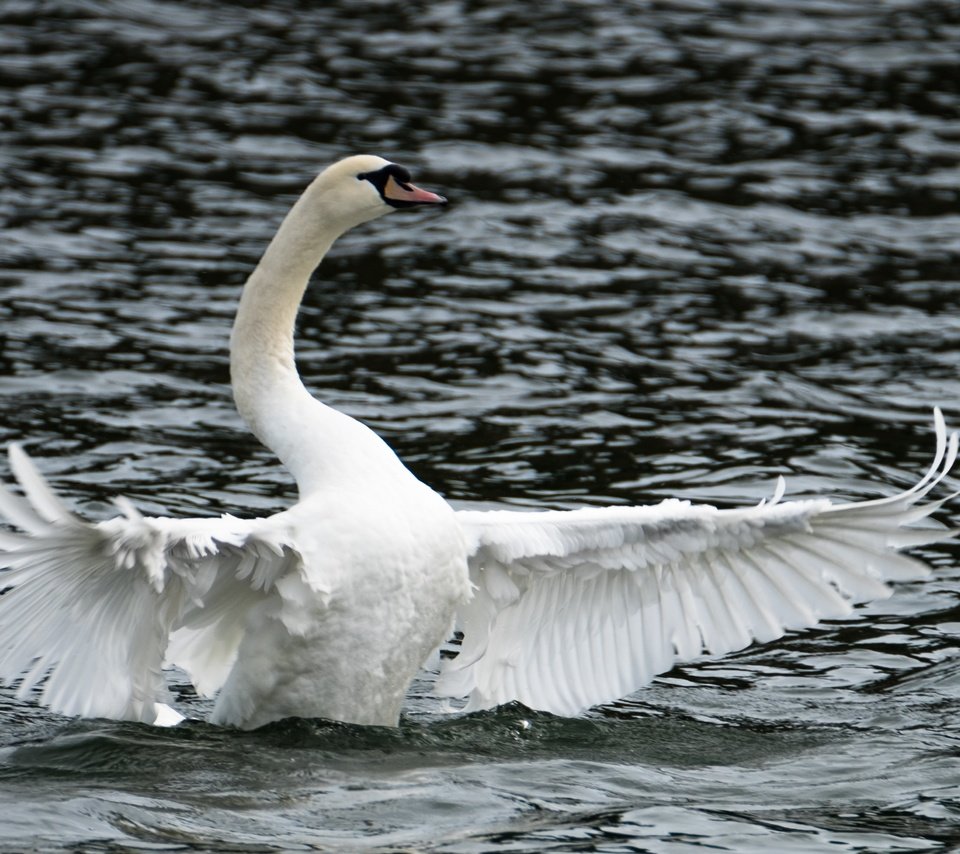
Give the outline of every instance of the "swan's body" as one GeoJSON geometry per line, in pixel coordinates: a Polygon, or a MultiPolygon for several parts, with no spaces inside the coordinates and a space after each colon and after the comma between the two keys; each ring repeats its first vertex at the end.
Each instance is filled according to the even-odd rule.
{"type": "Polygon", "coordinates": [[[0,535],[0,676],[60,713],[159,722],[172,719],[162,668],[167,662],[184,667],[202,694],[217,696],[212,721],[248,728],[290,716],[320,717],[364,724],[396,724],[407,687],[430,652],[445,640],[455,620],[464,633],[463,651],[445,666],[437,691],[448,696],[469,696],[469,710],[515,700],[564,715],[628,694],[680,659],[729,651],[850,612],[851,603],[889,594],[884,581],[922,576],[927,567],[895,550],[952,536],[942,529],[909,528],[940,505],[920,502],[953,466],[958,446],[936,413],[937,455],[929,474],[909,491],[881,500],[835,505],[824,499],[726,510],[671,500],[655,506],[538,513],[454,511],[440,496],[416,479],[372,430],[310,397],[295,370],[293,324],[308,279],[337,236],[397,207],[444,201],[409,184],[405,170],[379,158],[353,156],[323,171],[294,206],[244,288],[231,342],[231,373],[237,407],[253,432],[276,453],[298,481],[299,502],[276,516],[255,520],[145,518],[121,500],[122,516],[94,525],[69,514],[18,447],[11,448],[11,465],[28,500],[0,491],[0,511],[19,531],[0,535]]]}

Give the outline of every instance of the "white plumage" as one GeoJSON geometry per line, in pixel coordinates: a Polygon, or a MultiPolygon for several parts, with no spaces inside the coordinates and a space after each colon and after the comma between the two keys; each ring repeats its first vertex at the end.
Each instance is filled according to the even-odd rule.
{"type": "Polygon", "coordinates": [[[456,511],[416,479],[370,429],[311,398],[300,381],[293,360],[293,323],[308,279],[334,240],[346,230],[398,207],[444,201],[411,185],[405,170],[376,157],[347,158],[320,174],[289,213],[245,287],[231,341],[231,372],[237,407],[254,433],[278,455],[297,480],[301,499],[288,510],[263,520],[146,518],[120,498],[120,516],[94,525],[69,513],[17,445],[10,448],[11,468],[26,498],[0,489],[0,513],[15,530],[0,534],[0,678],[62,714],[168,723],[180,718],[170,707],[163,671],[170,663],[185,668],[201,695],[217,695],[212,721],[249,728],[289,716],[322,717],[358,723],[394,725],[416,670],[456,624],[465,635],[459,656],[445,662],[436,690],[444,696],[467,697],[471,711],[518,699],[532,708],[568,715],[630,693],[679,661],[725,653],[851,612],[852,603],[890,595],[886,582],[923,576],[928,568],[897,550],[955,536],[943,527],[914,527],[943,504],[923,501],[951,469],[957,456],[957,434],[948,437],[940,411],[934,416],[938,450],[931,470],[914,488],[889,498],[839,505],[824,499],[782,503],[782,481],[772,501],[729,511],[672,499],[651,507],[619,507],[540,512],[456,511]]]}
{"type": "Polygon", "coordinates": [[[957,434],[947,437],[941,413],[936,411],[937,454],[931,470],[914,488],[891,498],[836,505],[825,499],[780,503],[782,480],[773,501],[751,508],[724,510],[670,499],[655,506],[536,512],[458,512],[457,519],[466,534],[475,596],[460,612],[465,637],[460,654],[446,669],[438,689],[448,696],[469,696],[468,710],[485,708],[515,699],[536,708],[569,716],[597,703],[620,698],[680,662],[707,653],[719,655],[782,636],[785,632],[849,614],[854,603],[891,595],[886,582],[922,577],[930,571],[922,562],[894,550],[938,541],[955,534],[940,528],[905,528],[936,510],[943,502],[919,503],[953,467],[957,453],[957,434]]]}

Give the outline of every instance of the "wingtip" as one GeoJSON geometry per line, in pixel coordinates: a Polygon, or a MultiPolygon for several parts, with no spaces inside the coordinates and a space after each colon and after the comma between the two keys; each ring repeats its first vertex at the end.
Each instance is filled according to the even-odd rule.
{"type": "Polygon", "coordinates": [[[75,520],[75,518],[49,485],[30,457],[18,442],[11,442],[8,446],[8,455],[12,472],[34,511],[47,523],[68,522],[75,520]]]}
{"type": "Polygon", "coordinates": [[[925,496],[949,475],[956,461],[960,447],[960,435],[956,430],[947,435],[945,419],[940,406],[934,406],[933,410],[936,445],[933,461],[924,476],[911,488],[904,492],[902,496],[912,496],[911,503],[915,503],[925,496]]]}

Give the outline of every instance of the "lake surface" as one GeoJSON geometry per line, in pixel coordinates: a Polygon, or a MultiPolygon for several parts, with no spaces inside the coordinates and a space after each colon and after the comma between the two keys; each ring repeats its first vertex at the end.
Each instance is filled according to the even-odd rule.
{"type": "MultiPolygon", "coordinates": [[[[299,367],[316,395],[374,426],[421,477],[459,506],[563,507],[654,502],[671,495],[726,505],[758,502],[784,473],[789,494],[868,498],[911,484],[932,456],[932,406],[960,425],[960,14],[955,2],[851,0],[592,2],[588,0],[258,3],[0,0],[0,441],[21,440],[72,506],[100,519],[120,492],[148,513],[257,515],[281,510],[295,497],[290,479],[242,427],[228,394],[227,335],[240,287],[292,200],[320,168],[344,154],[373,151],[410,167],[418,183],[449,196],[449,208],[397,215],[350,233],[324,265],[300,315],[299,367]]],[[[960,845],[960,553],[944,546],[923,551],[937,572],[844,620],[725,658],[681,666],[631,697],[568,721],[516,707],[450,717],[430,694],[431,673],[415,685],[397,731],[297,720],[242,734],[199,723],[207,708],[171,676],[192,721],[172,730],[62,718],[0,695],[0,851],[696,852],[941,851],[960,845]]]]}

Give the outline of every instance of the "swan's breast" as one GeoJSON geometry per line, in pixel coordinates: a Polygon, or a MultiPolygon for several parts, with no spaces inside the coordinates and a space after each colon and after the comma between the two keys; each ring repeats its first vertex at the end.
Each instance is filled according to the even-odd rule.
{"type": "Polygon", "coordinates": [[[248,727],[290,715],[321,717],[360,723],[395,725],[408,687],[428,655],[447,638],[455,608],[468,597],[469,585],[465,549],[452,509],[435,493],[411,478],[415,487],[383,484],[378,491],[339,490],[315,494],[282,515],[294,531],[303,559],[302,570],[291,572],[277,583],[278,600],[251,621],[235,668],[218,702],[217,721],[248,727]]]}

